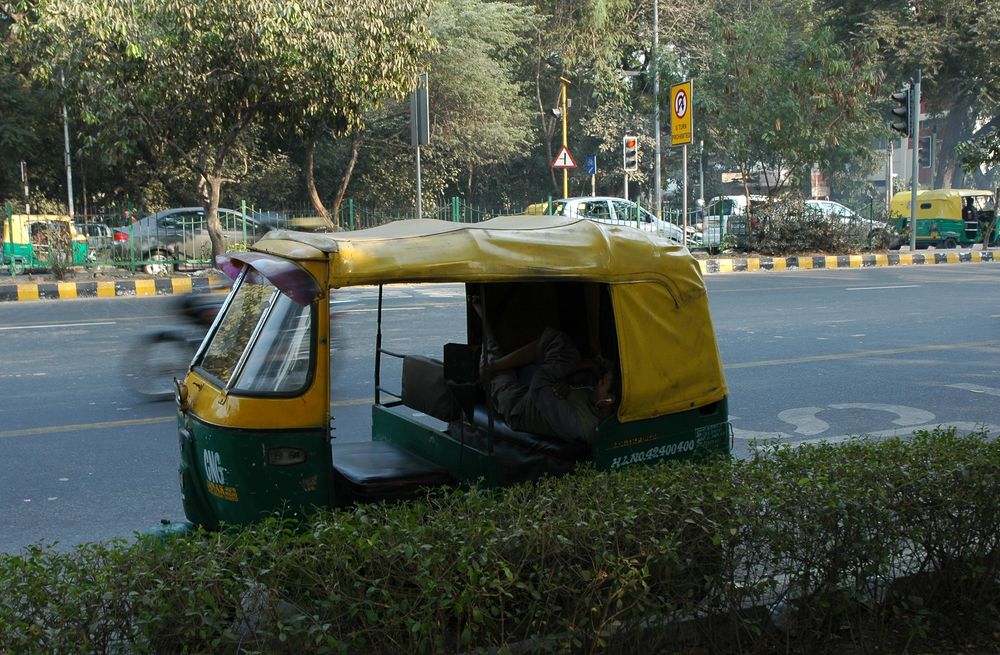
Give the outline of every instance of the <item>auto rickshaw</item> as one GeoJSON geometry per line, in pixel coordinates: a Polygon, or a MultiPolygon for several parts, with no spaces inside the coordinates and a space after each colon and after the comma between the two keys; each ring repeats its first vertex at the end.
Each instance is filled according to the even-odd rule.
{"type": "Polygon", "coordinates": [[[686,249],[639,230],[561,216],[540,224],[537,218],[517,215],[467,225],[431,219],[404,220],[365,230],[324,234],[276,230],[255,243],[250,251],[221,257],[220,267],[235,280],[230,294],[182,380],[176,381],[183,506],[189,522],[209,529],[250,523],[276,512],[304,514],[311,508],[411,498],[437,485],[502,485],[568,471],[584,460],[602,471],[658,461],[730,453],[732,437],[728,417],[728,393],[699,266],[686,249]],[[556,435],[513,431],[486,402],[477,371],[486,327],[511,348],[527,342],[549,325],[567,331],[587,354],[600,352],[617,364],[620,402],[584,449],[556,435]],[[331,295],[337,288],[377,285],[378,309],[371,325],[375,356],[370,439],[349,443],[332,438],[335,419],[331,412],[331,295]],[[383,288],[398,284],[459,282],[465,284],[465,343],[441,343],[440,357],[398,351],[382,341],[383,288]],[[386,379],[384,365],[401,360],[399,379],[386,379]]]}
{"type": "MultiPolygon", "coordinates": [[[[917,249],[932,246],[939,248],[967,247],[977,243],[983,243],[985,230],[992,229],[988,245],[997,245],[997,233],[994,225],[996,213],[994,194],[987,190],[963,189],[937,189],[917,192],[916,241],[917,249]],[[973,199],[977,221],[966,224],[963,220],[963,209],[969,197],[973,199]]],[[[890,202],[889,221],[900,237],[890,246],[893,250],[910,243],[911,191],[895,193],[890,202]]]]}
{"type": "Polygon", "coordinates": [[[63,257],[74,265],[84,265],[88,262],[89,254],[86,236],[78,233],[75,228],[71,217],[67,215],[32,215],[6,213],[0,223],[0,234],[3,246],[2,262],[14,276],[30,269],[50,268],[52,256],[63,257]]]}

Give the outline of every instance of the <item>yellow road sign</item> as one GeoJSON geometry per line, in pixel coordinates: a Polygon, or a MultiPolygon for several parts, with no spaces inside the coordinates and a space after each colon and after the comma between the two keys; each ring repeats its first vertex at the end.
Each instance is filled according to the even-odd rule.
{"type": "Polygon", "coordinates": [[[670,95],[671,103],[671,145],[684,145],[693,143],[693,108],[692,81],[690,80],[672,86],[670,95]]]}

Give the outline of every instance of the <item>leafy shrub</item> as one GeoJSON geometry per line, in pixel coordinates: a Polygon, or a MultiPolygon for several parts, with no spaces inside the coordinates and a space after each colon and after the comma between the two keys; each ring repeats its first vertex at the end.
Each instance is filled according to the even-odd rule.
{"type": "Polygon", "coordinates": [[[859,252],[866,246],[865,235],[854,232],[850,226],[838,220],[825,217],[818,212],[807,207],[801,199],[760,207],[754,212],[758,230],[751,239],[754,250],[767,255],[782,255],[813,252],[824,253],[848,253],[859,252]]]}
{"type": "Polygon", "coordinates": [[[86,545],[69,554],[38,547],[0,558],[0,652],[331,652],[426,653],[449,652],[651,652],[677,649],[684,624],[713,652],[839,652],[848,642],[870,651],[948,626],[964,640],[989,631],[998,614],[1000,446],[981,435],[958,437],[953,430],[938,430],[903,440],[764,449],[750,460],[649,466],[599,474],[588,468],[568,477],[505,489],[435,492],[422,501],[321,513],[304,525],[273,519],[239,532],[201,533],[184,538],[86,545]]]}

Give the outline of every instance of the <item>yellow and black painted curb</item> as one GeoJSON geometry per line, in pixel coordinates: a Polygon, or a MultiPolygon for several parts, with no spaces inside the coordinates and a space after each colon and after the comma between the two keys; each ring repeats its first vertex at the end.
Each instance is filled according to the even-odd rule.
{"type": "Polygon", "coordinates": [[[727,258],[699,260],[703,274],[770,270],[799,270],[860,268],[865,267],[994,262],[1000,260],[993,251],[970,250],[961,252],[947,251],[938,251],[868,254],[770,257],[727,258]]]}
{"type": "MultiPolygon", "coordinates": [[[[755,271],[812,270],[914,265],[995,262],[1000,261],[999,253],[992,251],[969,250],[960,252],[938,251],[843,255],[828,255],[769,257],[719,258],[698,260],[703,274],[755,271]]],[[[105,297],[142,297],[211,291],[230,281],[214,277],[172,277],[149,279],[131,279],[112,281],[20,283],[6,284],[0,282],[0,301],[41,300],[105,297]]]]}
{"type": "Polygon", "coordinates": [[[195,292],[207,292],[213,290],[223,283],[222,279],[214,277],[172,277],[151,279],[132,279],[111,281],[53,282],[4,284],[0,281],[0,301],[48,300],[74,298],[136,297],[143,297],[163,295],[177,295],[195,292]]]}

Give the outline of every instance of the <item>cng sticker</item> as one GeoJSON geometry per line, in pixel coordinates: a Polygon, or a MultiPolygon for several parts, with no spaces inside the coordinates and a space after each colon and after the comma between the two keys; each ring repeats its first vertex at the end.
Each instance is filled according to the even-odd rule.
{"type": "Polygon", "coordinates": [[[239,500],[238,493],[235,487],[226,485],[225,475],[226,469],[222,466],[220,453],[206,449],[203,452],[203,459],[206,484],[209,492],[213,495],[228,501],[235,502],[239,500]]]}

